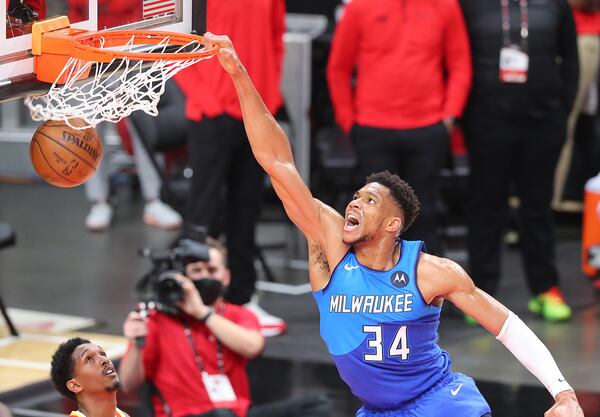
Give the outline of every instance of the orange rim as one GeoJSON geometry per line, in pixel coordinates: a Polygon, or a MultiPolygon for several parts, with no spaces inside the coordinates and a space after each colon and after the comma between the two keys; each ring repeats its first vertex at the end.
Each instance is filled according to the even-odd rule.
{"type": "Polygon", "coordinates": [[[155,61],[162,60],[183,60],[208,58],[215,55],[217,48],[205,49],[195,52],[179,52],[175,53],[169,52],[139,52],[111,50],[106,48],[129,45],[157,45],[164,42],[167,37],[169,41],[165,46],[182,46],[192,43],[204,44],[203,36],[170,32],[141,30],[122,30],[95,32],[67,28],[42,34],[41,49],[41,55],[67,55],[87,61],[104,62],[109,62],[115,59],[123,59],[155,61]]]}
{"type": "Polygon", "coordinates": [[[71,37],[73,43],[71,53],[74,57],[88,61],[109,62],[114,59],[127,58],[134,60],[156,61],[161,60],[183,60],[208,58],[215,55],[217,47],[196,52],[161,53],[157,52],[148,53],[144,52],[130,52],[118,51],[103,49],[117,46],[132,45],[158,45],[168,38],[169,42],[166,46],[182,46],[192,43],[204,44],[204,38],[198,35],[184,34],[179,33],[141,30],[117,30],[101,32],[88,32],[77,35],[71,37]]]}
{"type": "MultiPolygon", "coordinates": [[[[32,53],[35,57],[34,64],[34,70],[38,80],[50,83],[64,84],[67,78],[59,76],[70,58],[90,62],[109,63],[115,59],[126,59],[141,61],[180,61],[199,60],[212,57],[216,54],[218,47],[191,52],[141,52],[114,50],[109,48],[132,45],[160,45],[164,43],[164,47],[172,47],[183,46],[195,43],[199,45],[204,45],[204,37],[196,35],[163,31],[145,30],[119,30],[98,32],[72,28],[68,25],[68,20],[65,16],[34,24],[32,32],[32,53]]],[[[89,74],[89,70],[78,75],[78,79],[86,78],[89,74]]]]}

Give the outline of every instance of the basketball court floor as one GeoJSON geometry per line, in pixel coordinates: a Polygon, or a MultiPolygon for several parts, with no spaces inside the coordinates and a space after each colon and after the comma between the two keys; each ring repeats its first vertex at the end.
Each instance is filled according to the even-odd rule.
{"type": "MultiPolygon", "coordinates": [[[[75,332],[81,332],[109,348],[114,357],[119,357],[125,346],[121,333],[122,322],[135,304],[133,285],[150,267],[148,260],[138,257],[137,250],[144,247],[163,248],[177,237],[177,232],[158,231],[145,226],[142,221],[143,201],[129,186],[117,186],[117,206],[112,227],[104,233],[92,234],[84,229],[84,219],[89,207],[82,189],[58,189],[41,183],[27,184],[0,183],[0,220],[11,223],[17,234],[17,246],[0,251],[0,295],[9,307],[19,309],[14,316],[23,333],[22,338],[0,338],[0,400],[9,404],[16,416],[56,417],[69,411],[72,404],[60,399],[50,386],[47,372],[50,355],[57,343],[75,332]]],[[[285,319],[290,330],[285,334],[268,340],[265,355],[249,364],[253,396],[257,403],[284,397],[313,393],[325,394],[334,405],[332,417],[352,416],[359,405],[341,381],[319,337],[317,309],[306,285],[306,271],[280,266],[286,263],[286,250],[280,246],[289,241],[291,230],[285,221],[272,221],[280,217],[277,208],[267,206],[269,220],[260,224],[258,238],[264,252],[279,285],[261,283],[260,287],[279,292],[260,290],[261,303],[268,311],[285,319]]],[[[558,259],[567,299],[574,306],[575,316],[570,323],[549,325],[526,312],[527,294],[517,251],[505,249],[503,282],[498,298],[524,319],[548,346],[578,394],[587,417],[600,417],[600,307],[589,284],[579,271],[579,227],[564,225],[559,228],[558,259]]],[[[445,306],[440,331],[440,344],[453,356],[453,369],[474,376],[497,417],[525,417],[542,416],[551,403],[550,397],[537,380],[526,371],[495,338],[482,329],[467,326],[450,306],[445,306]]],[[[136,397],[121,397],[120,404],[135,415],[142,416],[136,397]]]]}

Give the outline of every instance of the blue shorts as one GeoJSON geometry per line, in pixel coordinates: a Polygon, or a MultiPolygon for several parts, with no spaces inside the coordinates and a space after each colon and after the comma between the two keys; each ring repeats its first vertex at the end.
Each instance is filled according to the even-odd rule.
{"type": "Polygon", "coordinates": [[[445,417],[449,416],[472,417],[480,417],[491,414],[490,407],[477,388],[473,379],[460,373],[451,372],[437,384],[416,399],[399,408],[393,409],[376,409],[364,406],[358,410],[356,417],[445,417]]]}

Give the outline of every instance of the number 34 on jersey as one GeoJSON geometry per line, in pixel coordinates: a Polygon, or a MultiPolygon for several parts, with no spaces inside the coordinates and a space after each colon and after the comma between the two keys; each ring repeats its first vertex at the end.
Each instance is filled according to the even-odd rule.
{"type": "Polygon", "coordinates": [[[388,356],[392,357],[397,356],[402,360],[406,360],[409,358],[410,348],[408,344],[407,326],[405,325],[399,327],[389,347],[385,345],[383,338],[383,330],[382,325],[364,325],[362,329],[369,339],[367,343],[368,348],[372,349],[372,352],[363,354],[363,360],[367,362],[383,362],[384,358],[384,349],[388,349],[388,356]]]}

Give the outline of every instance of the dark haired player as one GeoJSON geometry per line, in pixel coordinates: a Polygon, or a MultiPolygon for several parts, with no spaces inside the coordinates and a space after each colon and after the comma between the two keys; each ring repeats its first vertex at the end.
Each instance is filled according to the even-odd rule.
{"type": "Polygon", "coordinates": [[[398,177],[389,173],[372,174],[347,206],[345,217],[312,196],[296,169],[288,140],[262,101],[227,37],[208,33],[204,36],[208,47],[219,46],[218,59],[233,81],[241,103],[245,126],[254,156],[267,173],[291,220],[301,229],[308,241],[310,282],[321,314],[321,333],[343,379],[364,403],[356,416],[440,417],[445,416],[475,417],[490,416],[490,410],[471,378],[450,371],[450,356],[435,343],[442,302],[447,299],[490,331],[545,385],[557,403],[546,413],[547,417],[583,416],[574,392],[565,380],[548,350],[523,322],[503,305],[476,287],[461,267],[452,261],[423,253],[423,242],[400,240],[400,234],[407,229],[418,214],[418,201],[411,188],[398,177]]]}
{"type": "Polygon", "coordinates": [[[116,393],[120,385],[120,381],[114,366],[101,347],[92,343],[88,340],[80,338],[72,338],[61,344],[53,355],[51,365],[51,378],[54,385],[61,394],[76,401],[78,405],[78,410],[71,413],[70,417],[128,417],[127,414],[117,408],[116,393]]]}

